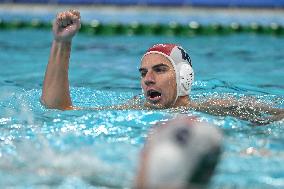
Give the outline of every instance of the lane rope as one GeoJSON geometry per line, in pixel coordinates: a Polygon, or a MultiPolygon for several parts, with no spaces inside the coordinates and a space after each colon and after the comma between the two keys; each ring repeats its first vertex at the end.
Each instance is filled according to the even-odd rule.
{"type": "MultiPolygon", "coordinates": [[[[282,25],[275,23],[271,23],[268,25],[263,25],[256,23],[251,23],[246,25],[242,25],[238,23],[232,23],[227,25],[217,24],[202,25],[197,22],[193,21],[187,24],[180,24],[175,22],[171,22],[168,24],[144,24],[135,22],[126,24],[118,23],[102,23],[96,20],[89,23],[83,23],[79,33],[84,33],[96,35],[159,35],[180,36],[203,35],[220,35],[238,33],[248,33],[265,34],[280,35],[284,35],[284,28],[282,25]]],[[[35,19],[28,21],[18,21],[20,20],[5,21],[0,19],[0,30],[30,29],[51,29],[52,23],[50,22],[45,22],[35,19]]]]}

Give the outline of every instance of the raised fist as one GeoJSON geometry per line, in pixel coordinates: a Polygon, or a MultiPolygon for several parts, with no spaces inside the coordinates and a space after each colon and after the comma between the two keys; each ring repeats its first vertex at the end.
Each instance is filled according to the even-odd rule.
{"type": "Polygon", "coordinates": [[[80,12],[76,10],[68,10],[70,11],[66,11],[58,13],[55,20],[53,24],[53,30],[54,36],[56,41],[61,42],[67,42],[71,41],[73,37],[81,27],[80,18],[80,12]]]}

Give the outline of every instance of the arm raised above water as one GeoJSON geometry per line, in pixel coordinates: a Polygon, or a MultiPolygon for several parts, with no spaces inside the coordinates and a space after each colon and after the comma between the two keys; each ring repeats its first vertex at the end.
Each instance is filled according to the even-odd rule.
{"type": "Polygon", "coordinates": [[[70,95],[69,86],[68,71],[71,48],[72,39],[81,27],[80,20],[80,13],[74,10],[70,10],[58,14],[53,24],[53,30],[54,38],[51,49],[49,60],[45,74],[42,92],[41,101],[46,107],[51,108],[65,110],[69,109],[73,109],[70,95]]]}

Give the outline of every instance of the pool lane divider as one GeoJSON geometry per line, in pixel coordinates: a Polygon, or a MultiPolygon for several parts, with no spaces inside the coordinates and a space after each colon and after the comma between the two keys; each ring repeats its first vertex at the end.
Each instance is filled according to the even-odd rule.
{"type": "MultiPolygon", "coordinates": [[[[238,33],[246,33],[265,34],[280,35],[284,35],[284,27],[276,23],[271,23],[268,25],[261,25],[257,23],[251,23],[246,25],[242,25],[237,23],[233,23],[226,25],[216,24],[202,25],[197,22],[191,22],[187,24],[181,24],[174,22],[167,24],[144,24],[135,22],[127,24],[115,23],[102,23],[96,20],[89,23],[82,23],[82,28],[81,26],[80,32],[94,35],[161,35],[180,36],[203,35],[220,35],[238,33]]],[[[53,23],[47,22],[43,22],[38,20],[26,21],[21,21],[15,20],[7,22],[0,19],[0,30],[4,30],[33,29],[51,29],[53,23]]]]}

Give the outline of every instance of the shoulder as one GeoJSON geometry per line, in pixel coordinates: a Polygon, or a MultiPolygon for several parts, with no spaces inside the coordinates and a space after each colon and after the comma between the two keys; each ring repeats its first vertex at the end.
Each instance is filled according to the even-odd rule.
{"type": "Polygon", "coordinates": [[[204,112],[216,115],[225,115],[230,114],[231,111],[236,109],[238,108],[240,104],[237,99],[233,98],[229,97],[231,98],[213,98],[200,100],[196,102],[192,103],[192,109],[196,109],[195,110],[204,112]]]}
{"type": "Polygon", "coordinates": [[[144,95],[135,95],[135,96],[124,103],[120,105],[115,105],[116,109],[123,109],[121,110],[129,109],[133,109],[140,110],[145,109],[144,103],[145,105],[145,100],[143,96],[144,95]]]}

